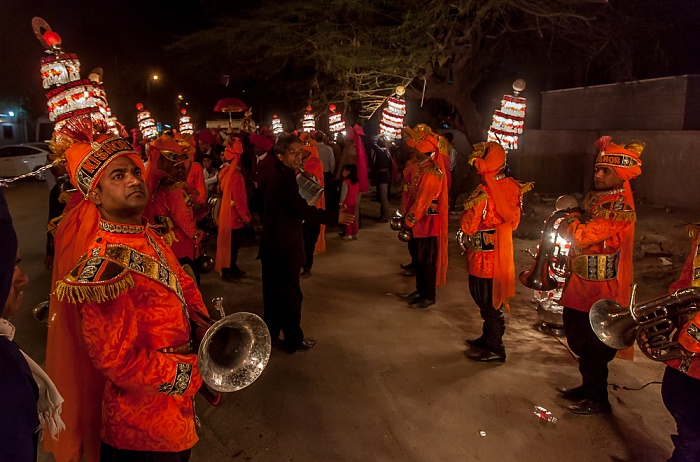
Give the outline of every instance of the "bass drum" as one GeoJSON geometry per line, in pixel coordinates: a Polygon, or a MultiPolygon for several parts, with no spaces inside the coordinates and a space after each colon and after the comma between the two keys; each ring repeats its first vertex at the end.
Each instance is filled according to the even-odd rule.
{"type": "Polygon", "coordinates": [[[212,195],[208,198],[207,202],[210,208],[209,217],[218,228],[218,221],[221,204],[221,195],[212,195]]]}

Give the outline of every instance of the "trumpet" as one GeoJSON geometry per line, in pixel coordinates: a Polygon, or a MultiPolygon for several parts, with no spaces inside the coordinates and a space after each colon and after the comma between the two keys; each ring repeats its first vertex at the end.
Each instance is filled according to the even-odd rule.
{"type": "Polygon", "coordinates": [[[645,303],[635,304],[636,284],[633,284],[629,307],[624,307],[612,300],[606,299],[595,302],[589,313],[590,324],[597,337],[606,345],[615,349],[624,349],[633,345],[636,340],[643,353],[652,360],[662,361],[695,355],[682,349],[678,341],[674,340],[675,333],[683,326],[685,317],[694,317],[700,310],[700,288],[694,287],[677,290],[672,294],[660,297],[645,303]]]}
{"type": "Polygon", "coordinates": [[[212,300],[222,317],[208,328],[204,334],[198,349],[198,365],[200,374],[204,382],[211,388],[219,392],[233,392],[246,387],[252,383],[261,375],[267,364],[271,353],[271,338],[266,325],[262,319],[253,313],[243,312],[225,315],[222,296],[212,300]]]}

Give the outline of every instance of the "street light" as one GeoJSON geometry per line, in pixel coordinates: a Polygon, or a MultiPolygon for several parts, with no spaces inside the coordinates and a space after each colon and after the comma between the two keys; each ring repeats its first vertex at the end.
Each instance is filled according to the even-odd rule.
{"type": "Polygon", "coordinates": [[[152,74],[148,80],[147,78],[147,92],[149,99],[150,97],[150,88],[151,80],[156,81],[158,81],[160,77],[159,76],[158,74],[152,74]]]}

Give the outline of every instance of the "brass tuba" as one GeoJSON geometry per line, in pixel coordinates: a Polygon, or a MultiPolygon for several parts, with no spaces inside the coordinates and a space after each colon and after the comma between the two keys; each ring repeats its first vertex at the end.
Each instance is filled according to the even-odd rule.
{"type": "Polygon", "coordinates": [[[555,210],[546,220],[541,235],[541,239],[537,250],[537,254],[533,255],[535,261],[532,267],[519,275],[519,279],[524,286],[536,290],[551,290],[558,287],[559,282],[554,276],[567,279],[571,273],[568,267],[568,251],[561,247],[558,230],[561,221],[576,212],[571,210],[578,206],[576,199],[571,196],[561,196],[556,200],[555,210]]]}
{"type": "MultiPolygon", "coordinates": [[[[693,287],[677,290],[672,294],[660,297],[645,303],[635,304],[636,284],[632,287],[629,309],[610,299],[600,300],[593,304],[589,314],[590,325],[597,336],[606,346],[617,349],[625,349],[638,342],[643,353],[650,358],[657,361],[663,361],[680,358],[682,354],[679,342],[672,339],[684,323],[683,318],[695,315],[700,309],[700,287],[693,287]]],[[[682,350],[687,357],[695,354],[682,350]]]]}
{"type": "Polygon", "coordinates": [[[204,382],[213,389],[220,392],[231,392],[239,390],[248,386],[260,376],[267,364],[271,351],[271,338],[266,325],[262,319],[253,313],[241,312],[225,316],[223,309],[223,298],[219,297],[212,300],[223,317],[206,330],[199,346],[198,353],[198,362],[199,372],[204,382]]]}

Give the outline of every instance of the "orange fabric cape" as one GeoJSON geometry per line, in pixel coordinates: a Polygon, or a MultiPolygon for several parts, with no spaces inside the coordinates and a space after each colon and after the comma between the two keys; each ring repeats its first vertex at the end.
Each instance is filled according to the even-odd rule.
{"type": "Polygon", "coordinates": [[[506,194],[501,189],[495,178],[501,170],[505,163],[505,150],[497,143],[490,142],[486,144],[486,153],[483,157],[474,159],[473,164],[488,186],[494,201],[494,208],[504,221],[496,227],[496,241],[494,251],[493,289],[492,300],[495,309],[499,309],[503,305],[510,311],[508,299],[515,294],[515,283],[514,252],[512,238],[512,223],[517,217],[518,207],[508,202],[506,194]]]}

